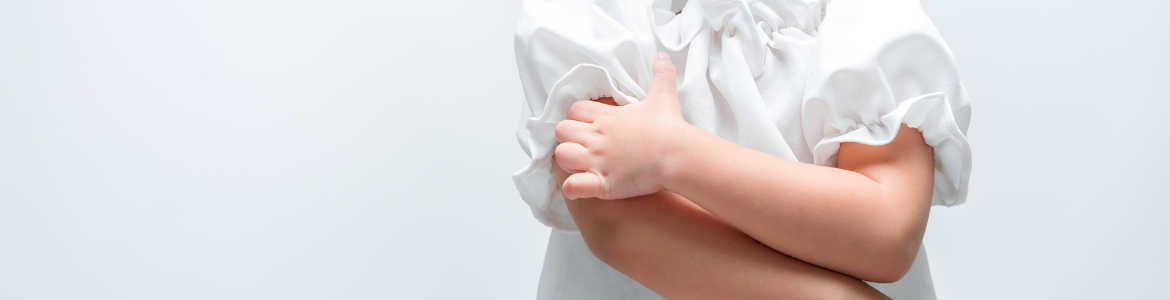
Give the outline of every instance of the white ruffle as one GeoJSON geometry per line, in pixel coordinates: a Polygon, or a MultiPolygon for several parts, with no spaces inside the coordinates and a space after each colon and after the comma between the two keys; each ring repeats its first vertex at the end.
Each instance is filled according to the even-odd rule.
{"type": "Polygon", "coordinates": [[[688,2],[681,12],[677,14],[670,9],[669,2],[658,1],[653,9],[655,23],[653,29],[658,42],[662,44],[666,49],[675,52],[685,49],[698,34],[708,28],[702,24],[705,20],[702,9],[692,2],[688,2]]]}
{"type": "Polygon", "coordinates": [[[669,1],[659,0],[653,6],[654,32],[658,41],[668,50],[675,52],[680,51],[688,46],[697,35],[706,31],[715,32],[721,35],[720,44],[733,43],[737,45],[722,47],[739,49],[753,77],[759,77],[762,73],[768,57],[768,47],[778,48],[776,40],[795,40],[807,41],[816,37],[816,30],[824,16],[824,2],[819,0],[774,0],[758,1],[736,0],[699,0],[687,2],[681,12],[677,14],[670,9],[669,1]]]}
{"type": "Polygon", "coordinates": [[[958,123],[945,93],[940,92],[920,96],[903,101],[892,111],[881,116],[878,121],[870,124],[860,124],[834,135],[828,135],[814,146],[814,164],[835,166],[837,154],[841,143],[853,142],[871,145],[884,145],[893,141],[903,123],[912,128],[916,128],[922,133],[926,143],[934,148],[935,170],[932,205],[956,206],[965,202],[971,168],[971,148],[958,123]]]}
{"type": "MultiPolygon", "coordinates": [[[[554,84],[550,91],[542,114],[529,119],[523,125],[528,133],[525,148],[529,150],[532,161],[512,176],[523,200],[529,205],[535,218],[544,225],[566,232],[579,232],[569,213],[552,169],[552,156],[557,145],[555,134],[556,124],[566,119],[568,108],[575,102],[612,96],[617,104],[624,105],[637,102],[638,98],[621,92],[608,71],[598,65],[588,64],[579,64],[573,68],[554,84]]],[[[636,87],[633,87],[632,91],[642,91],[636,87]]]]}

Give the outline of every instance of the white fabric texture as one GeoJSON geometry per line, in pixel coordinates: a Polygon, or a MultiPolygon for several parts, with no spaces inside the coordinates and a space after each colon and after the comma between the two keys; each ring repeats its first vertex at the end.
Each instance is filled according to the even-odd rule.
{"type": "MultiPolygon", "coordinates": [[[[610,96],[623,106],[645,97],[652,78],[652,55],[661,50],[670,54],[677,68],[679,96],[685,119],[694,125],[743,146],[791,160],[835,167],[837,150],[843,141],[883,146],[893,140],[902,123],[919,130],[935,151],[934,205],[955,206],[965,201],[972,154],[965,135],[970,119],[970,107],[950,51],[916,0],[869,1],[857,0],[628,0],[569,1],[565,0],[525,0],[515,39],[516,57],[525,95],[517,138],[532,161],[513,176],[518,189],[538,221],[553,228],[538,297],[542,299],[659,299],[655,294],[589,255],[564,202],[550,166],[556,142],[553,132],[573,102],[610,96]]],[[[876,287],[897,299],[934,299],[924,247],[909,274],[901,281],[876,287]]]]}

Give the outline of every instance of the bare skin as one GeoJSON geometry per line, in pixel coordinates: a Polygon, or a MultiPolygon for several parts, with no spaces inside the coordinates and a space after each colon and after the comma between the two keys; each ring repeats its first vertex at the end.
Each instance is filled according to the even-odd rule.
{"type": "MultiPolygon", "coordinates": [[[[594,253],[612,266],[663,295],[703,288],[717,288],[716,284],[651,284],[660,278],[672,276],[643,256],[664,251],[655,239],[679,239],[672,249],[702,248],[701,242],[715,237],[694,237],[693,231],[673,230],[678,224],[656,232],[641,226],[653,226],[646,216],[663,214],[664,207],[633,206],[625,208],[598,209],[626,203],[670,201],[645,201],[641,196],[693,203],[701,213],[706,213],[732,227],[735,231],[703,230],[722,237],[742,234],[777,251],[770,255],[793,258],[864,280],[890,283],[905,275],[913,261],[925,230],[933,183],[933,152],[917,130],[903,126],[894,142],[877,147],[846,142],[839,151],[838,168],[811,165],[779,158],[743,147],[692,126],[682,120],[674,84],[674,69],[667,59],[655,59],[655,79],[647,98],[640,102],[618,108],[591,101],[578,102],[570,109],[569,119],[557,125],[557,139],[563,143],[556,150],[556,163],[571,175],[561,185],[566,198],[631,199],[616,201],[569,201],[569,209],[594,253]],[[643,229],[656,235],[626,233],[643,229]],[[691,243],[682,242],[687,236],[697,239],[691,243]]],[[[705,265],[672,273],[716,272],[720,269],[705,265]]],[[[730,252],[711,247],[701,257],[730,252]]],[[[710,276],[714,277],[734,276],[735,272],[710,276]]]]}
{"type": "MultiPolygon", "coordinates": [[[[890,299],[860,280],[798,260],[773,250],[686,199],[674,193],[662,191],[616,201],[593,199],[567,200],[568,207],[592,253],[606,263],[659,294],[671,299],[890,299]]],[[[570,175],[553,163],[560,184],[570,175]]]]}

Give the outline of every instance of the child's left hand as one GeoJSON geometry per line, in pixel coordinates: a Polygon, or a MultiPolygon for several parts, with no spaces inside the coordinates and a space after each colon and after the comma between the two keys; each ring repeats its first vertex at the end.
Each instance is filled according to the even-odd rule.
{"type": "Polygon", "coordinates": [[[578,101],[569,109],[568,120],[558,123],[555,132],[559,144],[555,150],[555,158],[560,167],[572,174],[564,183],[562,191],[567,199],[585,198],[620,199],[649,194],[663,190],[666,179],[664,170],[673,153],[681,149],[688,131],[693,127],[683,119],[676,89],[676,70],[666,53],[659,53],[653,63],[654,77],[647,97],[642,101],[625,106],[617,107],[591,101],[578,101]]]}

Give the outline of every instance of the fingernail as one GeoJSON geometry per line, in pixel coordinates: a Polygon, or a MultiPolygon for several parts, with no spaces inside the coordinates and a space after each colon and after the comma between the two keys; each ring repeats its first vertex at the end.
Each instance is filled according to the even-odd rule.
{"type": "Polygon", "coordinates": [[[657,59],[670,59],[669,55],[667,53],[663,52],[659,52],[657,55],[657,59]]]}

